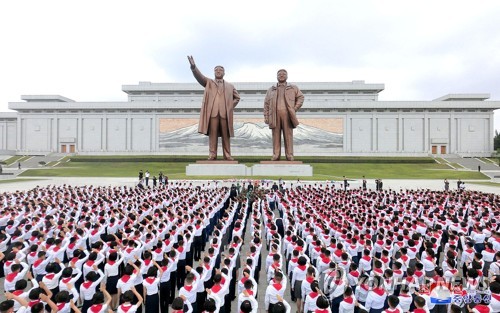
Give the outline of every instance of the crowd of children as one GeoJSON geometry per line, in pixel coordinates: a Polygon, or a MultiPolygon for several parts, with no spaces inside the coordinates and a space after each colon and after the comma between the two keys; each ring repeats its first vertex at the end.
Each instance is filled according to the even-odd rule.
{"type": "Polygon", "coordinates": [[[0,304],[0,312],[143,312],[215,312],[228,313],[235,308],[240,312],[250,312],[289,313],[294,308],[299,313],[350,312],[392,313],[413,312],[500,312],[500,235],[497,224],[500,200],[496,195],[470,191],[465,192],[420,190],[337,190],[328,185],[304,183],[289,189],[253,186],[241,192],[255,195],[251,197],[236,196],[227,186],[194,186],[189,182],[172,182],[152,188],[69,186],[50,186],[0,195],[0,273],[4,278],[5,301],[0,304]],[[452,304],[435,303],[435,299],[442,300],[451,299],[452,304]],[[261,296],[258,291],[258,284],[267,286],[261,296]]]}

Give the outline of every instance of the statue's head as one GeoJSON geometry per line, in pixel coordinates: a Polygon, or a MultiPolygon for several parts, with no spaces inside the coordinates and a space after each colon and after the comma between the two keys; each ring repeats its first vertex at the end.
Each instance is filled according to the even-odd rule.
{"type": "Polygon", "coordinates": [[[279,69],[277,73],[277,79],[279,83],[283,83],[287,81],[288,75],[286,70],[284,69],[279,69]]]}
{"type": "Polygon", "coordinates": [[[214,67],[214,75],[216,79],[223,79],[224,75],[225,75],[225,71],[223,66],[219,65],[214,67]]]}

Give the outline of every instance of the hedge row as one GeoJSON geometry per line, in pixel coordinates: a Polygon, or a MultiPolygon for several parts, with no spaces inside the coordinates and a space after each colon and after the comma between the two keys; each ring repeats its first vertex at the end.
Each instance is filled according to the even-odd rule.
{"type": "MultiPolygon", "coordinates": [[[[314,157],[296,157],[296,160],[306,163],[354,163],[387,164],[422,164],[435,163],[434,158],[422,157],[419,158],[415,157],[389,157],[385,158],[381,157],[314,157]]],[[[153,157],[131,156],[110,157],[100,156],[77,156],[69,158],[71,162],[129,162],[142,163],[157,162],[161,163],[180,162],[186,163],[195,162],[206,158],[202,156],[161,156],[153,157]]],[[[235,158],[242,163],[258,163],[261,161],[270,160],[266,157],[258,157],[244,156],[235,158]]]]}

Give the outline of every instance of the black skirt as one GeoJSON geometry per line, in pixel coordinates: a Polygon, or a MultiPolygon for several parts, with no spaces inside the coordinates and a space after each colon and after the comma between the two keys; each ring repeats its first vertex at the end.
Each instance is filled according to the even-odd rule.
{"type": "Polygon", "coordinates": [[[87,313],[89,308],[92,306],[92,300],[84,300],[83,303],[83,307],[82,305],[81,312],[83,313],[87,313]]]}
{"type": "Polygon", "coordinates": [[[145,312],[150,313],[159,313],[159,298],[158,293],[151,295],[147,295],[146,297],[145,312]]]}
{"type": "Polygon", "coordinates": [[[106,285],[106,289],[109,293],[109,294],[113,295],[118,293],[117,287],[117,283],[119,280],[119,276],[117,275],[115,276],[109,276],[107,279],[106,285]]]}

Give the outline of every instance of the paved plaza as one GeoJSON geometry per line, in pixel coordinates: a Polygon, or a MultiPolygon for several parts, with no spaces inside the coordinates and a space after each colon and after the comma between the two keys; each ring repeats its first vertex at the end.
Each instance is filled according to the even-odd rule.
{"type": "MultiPolygon", "coordinates": [[[[23,177],[13,181],[7,180],[3,182],[0,179],[0,192],[12,192],[18,190],[26,190],[34,188],[38,186],[57,185],[61,185],[65,184],[75,186],[89,185],[100,186],[135,186],[138,182],[137,177],[123,177],[119,178],[101,177],[23,177]]],[[[442,180],[410,179],[383,179],[383,189],[390,189],[399,191],[401,189],[421,189],[444,190],[444,184],[442,180]]],[[[478,179],[477,183],[466,182],[465,186],[466,190],[475,190],[490,193],[500,194],[500,186],[484,185],[479,183],[491,182],[489,180],[479,181],[478,179]]],[[[341,182],[323,181],[304,181],[300,184],[335,184],[335,188],[341,188],[341,182]]],[[[188,183],[199,185],[214,183],[214,180],[182,180],[188,183]]],[[[230,185],[239,181],[241,183],[251,181],[246,179],[239,180],[221,180],[216,182],[222,185],[230,185]]],[[[361,186],[361,180],[349,180],[350,188],[357,188],[361,186]]],[[[375,180],[368,180],[368,189],[375,189],[375,180]]],[[[456,181],[450,179],[450,189],[456,189],[456,181]]],[[[291,187],[297,181],[286,181],[286,187],[291,187]]],[[[264,184],[272,185],[272,181],[265,181],[264,184]]]]}

